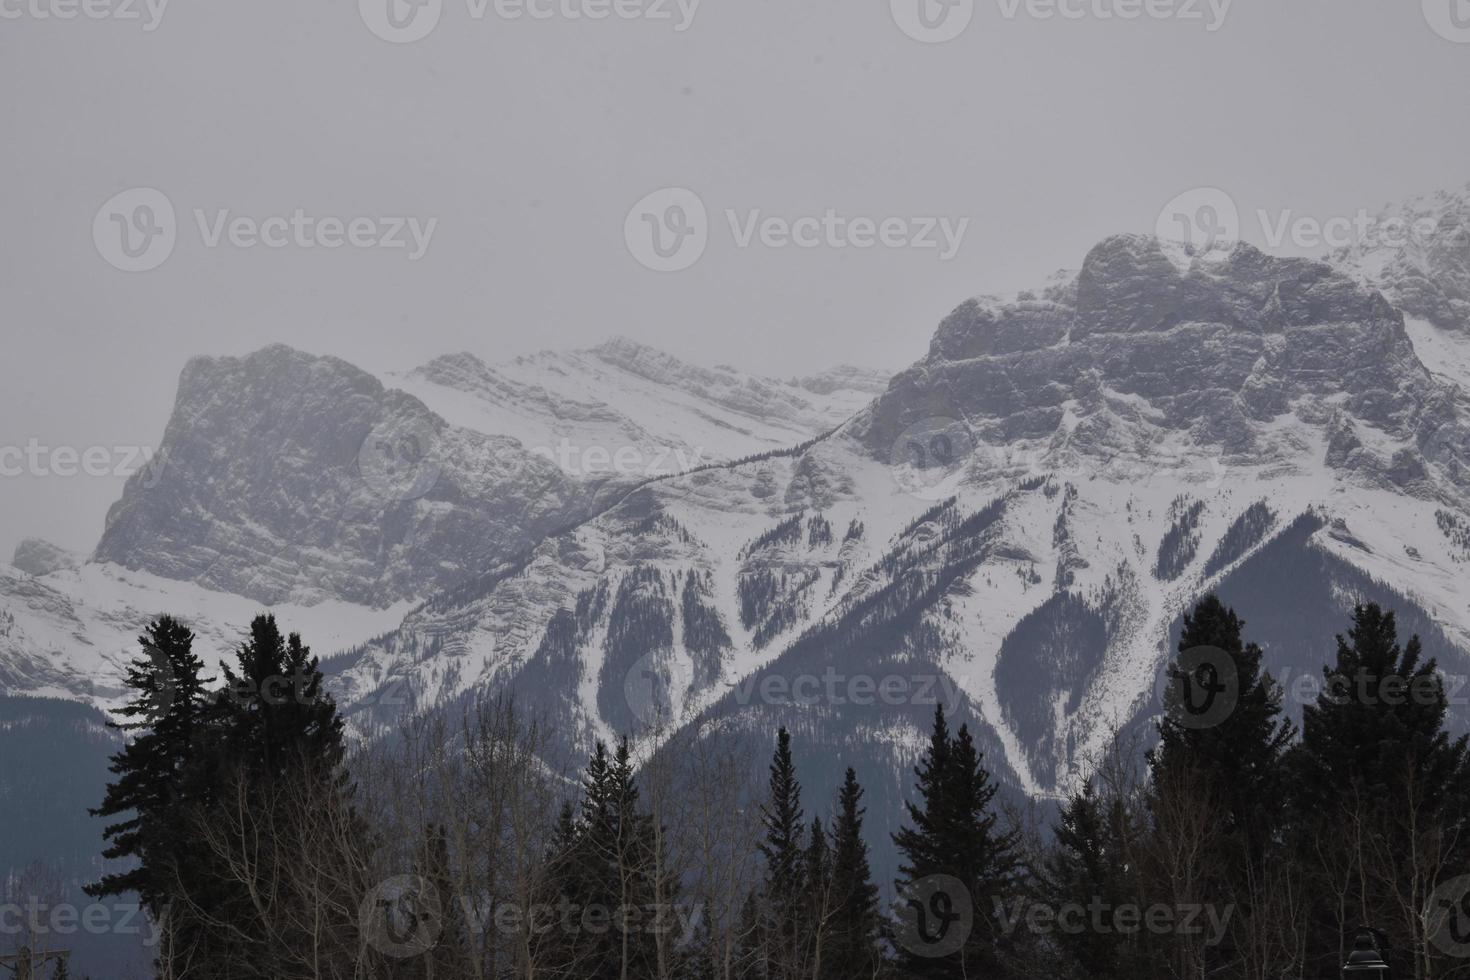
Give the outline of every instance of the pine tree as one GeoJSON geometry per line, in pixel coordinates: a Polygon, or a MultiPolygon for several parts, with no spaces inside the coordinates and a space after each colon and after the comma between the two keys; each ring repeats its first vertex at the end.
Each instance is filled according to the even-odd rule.
{"type": "Polygon", "coordinates": [[[1068,802],[1055,829],[1055,843],[1044,862],[1039,884],[1044,900],[1051,909],[1079,908],[1100,910],[1101,928],[1088,927],[1079,931],[1059,930],[1055,938],[1067,975],[1080,979],[1134,975],[1124,964],[1130,961],[1128,933],[1113,926],[1112,912],[1133,900],[1125,861],[1101,799],[1090,780],[1068,802]]]}
{"type": "MultiPolygon", "coordinates": [[[[951,738],[942,705],[936,711],[930,747],[916,769],[920,802],[906,804],[911,826],[902,828],[893,838],[904,858],[899,885],[901,893],[922,892],[922,882],[939,874],[958,881],[962,894],[944,894],[946,907],[968,907],[973,913],[973,929],[955,952],[938,956],[912,941],[899,944],[900,964],[909,975],[926,978],[993,975],[999,971],[998,953],[1002,945],[1002,931],[995,912],[1015,893],[1020,867],[1016,832],[999,830],[997,816],[991,809],[997,790],[965,725],[951,738]]],[[[952,940],[948,929],[962,927],[948,922],[939,933],[921,936],[921,940],[952,940]]]]}
{"type": "Polygon", "coordinates": [[[860,806],[864,793],[852,768],[848,768],[838,795],[832,847],[831,893],[834,910],[831,934],[823,960],[827,976],[839,980],[859,980],[875,976],[882,968],[878,889],[872,880],[867,845],[862,835],[863,820],[866,810],[860,806]]]}
{"type": "Polygon", "coordinates": [[[758,848],[766,863],[763,934],[767,949],[767,970],[772,980],[796,980],[800,965],[799,923],[801,906],[803,834],[803,812],[801,806],[801,790],[791,753],[789,732],[783,727],[778,730],[777,744],[770,767],[769,798],[760,811],[765,834],[758,848]]]}
{"type": "Polygon", "coordinates": [[[1290,759],[1298,850],[1324,857],[1309,867],[1315,894],[1322,898],[1316,917],[1313,947],[1309,954],[1308,975],[1330,976],[1361,923],[1381,925],[1388,934],[1387,956],[1395,975],[1423,976],[1442,972],[1432,961],[1435,949],[1422,932],[1422,912],[1436,885],[1470,870],[1470,771],[1466,737],[1451,739],[1444,727],[1448,703],[1435,660],[1425,660],[1418,636],[1399,646],[1395,615],[1372,604],[1356,607],[1348,636],[1337,636],[1336,664],[1324,670],[1324,690],[1304,711],[1303,737],[1290,759]]]}
{"type": "Polygon", "coordinates": [[[1185,792],[1206,795],[1221,812],[1220,832],[1244,850],[1246,860],[1258,864],[1286,816],[1282,761],[1295,736],[1293,724],[1281,716],[1281,691],[1272,678],[1261,670],[1262,650],[1255,644],[1242,643],[1243,621],[1214,595],[1208,595],[1186,616],[1178,647],[1181,657],[1191,651],[1201,651],[1195,664],[1171,663],[1165,713],[1159,724],[1159,746],[1148,756],[1156,793],[1185,792]],[[1182,697],[1185,682],[1225,687],[1215,695],[1224,699],[1209,715],[1192,719],[1182,697]],[[1192,666],[1213,673],[1214,677],[1185,677],[1192,666]]]}
{"type": "Polygon", "coordinates": [[[819,816],[811,824],[801,864],[802,888],[802,913],[798,923],[801,974],[808,977],[825,977],[826,951],[834,916],[831,900],[831,854],[827,833],[819,816]]]}
{"type": "Polygon", "coordinates": [[[581,827],[575,838],[572,883],[578,889],[573,901],[607,914],[614,926],[605,933],[574,937],[576,975],[587,980],[614,980],[630,976],[657,976],[659,951],[656,937],[637,913],[655,907],[655,879],[660,863],[652,819],[641,811],[630,747],[624,738],[610,758],[604,743],[598,743],[584,775],[581,827]],[[625,913],[635,914],[631,922],[623,919],[625,913]]]}
{"type": "Polygon", "coordinates": [[[371,845],[366,825],[352,810],[354,791],[344,764],[343,723],[330,696],[325,692],[317,662],[298,634],[283,637],[273,616],[261,615],[252,620],[249,637],[236,651],[237,669],[224,666],[224,688],[205,712],[207,738],[197,743],[180,781],[197,804],[189,815],[193,823],[186,839],[212,842],[192,854],[181,884],[183,909],[175,908],[175,918],[198,933],[188,953],[204,968],[228,977],[268,977],[288,972],[286,966],[330,937],[339,952],[353,948],[357,903],[369,885],[353,878],[364,870],[355,852],[371,845]],[[313,852],[312,875],[303,875],[300,854],[313,852]],[[269,894],[273,909],[262,911],[261,892],[269,894]],[[339,921],[323,922],[323,915],[336,915],[339,921]]]}
{"type": "MultiPolygon", "coordinates": [[[[103,828],[108,844],[102,855],[107,859],[136,861],[130,870],[108,874],[84,889],[94,899],[136,892],[142,906],[155,921],[163,921],[179,890],[179,881],[189,875],[193,865],[189,847],[188,813],[202,802],[186,775],[206,731],[208,703],[202,662],[192,651],[193,633],[176,619],[164,615],[152,622],[138,639],[143,653],[127,666],[126,682],[136,696],[117,713],[125,720],[110,725],[132,735],[121,751],[112,757],[110,771],[115,777],[93,815],[120,819],[103,828]]],[[[195,942],[193,936],[175,926],[172,947],[195,942]]]]}

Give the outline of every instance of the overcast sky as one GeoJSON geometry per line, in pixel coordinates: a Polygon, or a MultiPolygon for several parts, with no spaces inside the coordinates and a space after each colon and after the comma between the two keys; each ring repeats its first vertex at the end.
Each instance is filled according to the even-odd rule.
{"type": "MultiPolygon", "coordinates": [[[[551,18],[509,18],[472,0],[395,1],[396,30],[383,0],[175,0],[159,12],[132,0],[77,0],[0,0],[0,125],[5,135],[0,275],[6,307],[0,445],[156,446],[183,362],[194,354],[242,353],[274,341],[341,356],[373,371],[407,368],[443,351],[468,349],[490,360],[628,335],[692,360],[787,376],[839,362],[901,367],[923,354],[936,321],[968,295],[1032,286],[1114,231],[1151,231],[1166,201],[1197,185],[1225,188],[1240,207],[1331,217],[1470,179],[1470,43],[1460,43],[1448,0],[1238,0],[1221,21],[1205,0],[1149,0],[1169,17],[1110,18],[1115,0],[1063,0],[1080,16],[1043,19],[1005,0],[976,0],[968,26],[943,44],[913,38],[952,32],[969,10],[931,5],[927,35],[910,0],[703,0],[690,18],[673,0],[600,0],[612,16],[593,21],[599,0],[556,0],[551,18]],[[122,271],[108,199],[137,187],[157,189],[175,211],[173,250],[151,271],[122,271]],[[629,216],[640,198],[667,187],[688,188],[707,211],[699,259],[680,271],[652,271],[656,254],[630,245],[646,215],[670,234],[682,226],[667,194],[629,216]],[[891,220],[889,243],[859,249],[864,226],[839,226],[840,247],[778,247],[780,228],[738,244],[754,213],[790,221],[830,211],[844,219],[891,220]],[[956,249],[910,247],[929,217],[968,222],[956,249]],[[257,222],[282,248],[234,245],[223,214],[257,222]],[[415,219],[428,247],[377,248],[397,217],[415,219]],[[312,249],[265,220],[302,211],[312,249]],[[353,243],[326,249],[355,218],[374,218],[353,243]]],[[[90,551],[120,479],[52,476],[0,476],[0,550],[31,534],[90,551]]],[[[125,193],[117,210],[138,235],[158,225],[125,193]]]]}

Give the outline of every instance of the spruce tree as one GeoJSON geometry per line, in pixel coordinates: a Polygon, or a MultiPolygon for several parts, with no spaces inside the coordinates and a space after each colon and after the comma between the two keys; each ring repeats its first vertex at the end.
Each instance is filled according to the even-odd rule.
{"type": "Polygon", "coordinates": [[[192,855],[178,919],[191,925],[201,923],[200,943],[189,952],[202,967],[224,977],[271,977],[328,937],[342,950],[353,947],[357,905],[369,884],[355,879],[363,865],[351,853],[371,845],[366,824],[353,812],[353,791],[346,768],[342,719],[323,685],[317,661],[297,633],[283,637],[272,615],[259,615],[251,623],[249,638],[237,649],[236,667],[224,666],[224,686],[206,712],[208,738],[196,748],[181,783],[198,803],[190,812],[192,839],[213,842],[192,855]],[[314,879],[302,876],[300,855],[309,850],[315,855],[311,868],[332,868],[314,879]],[[273,909],[262,911],[260,893],[268,892],[273,909]],[[322,922],[329,910],[341,921],[322,922]]]}
{"type": "Polygon", "coordinates": [[[758,848],[765,861],[763,934],[767,949],[767,970],[772,980],[794,980],[800,969],[800,949],[799,923],[802,901],[803,811],[801,807],[801,790],[791,753],[789,732],[783,726],[778,732],[776,747],[770,767],[769,796],[760,813],[765,834],[758,848]]]}
{"type": "Polygon", "coordinates": [[[857,980],[874,977],[881,968],[879,901],[878,889],[872,880],[867,845],[862,835],[865,810],[861,805],[864,792],[852,768],[848,768],[838,795],[833,833],[830,888],[834,910],[832,930],[823,961],[830,977],[857,980]]]}
{"type": "Polygon", "coordinates": [[[827,833],[819,816],[811,824],[802,861],[802,913],[798,925],[803,977],[826,977],[826,950],[834,917],[830,894],[831,874],[831,853],[827,833]]]}
{"type": "Polygon", "coordinates": [[[1448,702],[1435,660],[1425,659],[1418,636],[1400,646],[1395,615],[1371,604],[1355,608],[1350,632],[1337,638],[1335,665],[1324,669],[1324,689],[1304,711],[1303,738],[1290,757],[1297,852],[1314,856],[1307,866],[1318,898],[1307,975],[1331,976],[1360,924],[1380,925],[1388,935],[1386,954],[1395,975],[1433,975],[1454,963],[1434,964],[1438,951],[1425,933],[1423,912],[1438,884],[1470,871],[1470,768],[1465,735],[1452,739],[1444,728],[1448,702]]]}
{"type": "Polygon", "coordinates": [[[1149,757],[1155,792],[1204,793],[1220,811],[1220,831],[1244,850],[1245,859],[1258,864],[1286,816],[1282,760],[1295,735],[1293,724],[1281,716],[1281,691],[1269,674],[1262,672],[1262,649],[1242,641],[1244,622],[1214,595],[1208,595],[1185,617],[1177,652],[1199,651],[1197,664],[1170,663],[1164,715],[1159,723],[1159,744],[1149,757]],[[1211,714],[1193,719],[1181,698],[1185,683],[1224,686],[1216,695],[1227,700],[1216,705],[1211,714]],[[1200,666],[1216,676],[1185,678],[1190,666],[1200,666]]]}
{"type": "Polygon", "coordinates": [[[1114,910],[1132,901],[1126,858],[1111,827],[1108,812],[1090,780],[1069,799],[1054,830],[1055,842],[1043,863],[1039,884],[1044,901],[1054,910],[1099,907],[1100,923],[1088,922],[1088,927],[1079,931],[1057,930],[1056,941],[1065,975],[1082,979],[1131,975],[1128,933],[1115,927],[1112,918],[1114,910]]]}
{"type": "Polygon", "coordinates": [[[199,801],[190,795],[185,775],[205,734],[206,695],[202,661],[192,652],[193,633],[176,619],[163,615],[150,624],[139,638],[143,653],[128,665],[125,680],[136,696],[117,712],[125,721],[110,724],[131,736],[121,751],[112,757],[110,771],[115,775],[94,815],[121,819],[103,828],[108,845],[102,856],[110,860],[130,860],[136,863],[129,870],[108,874],[84,889],[94,899],[136,892],[142,906],[159,922],[178,892],[178,881],[193,868],[185,813],[199,801]]]}
{"type": "Polygon", "coordinates": [[[929,749],[915,770],[920,801],[906,804],[911,824],[893,836],[902,856],[900,894],[924,894],[923,882],[939,875],[958,881],[959,895],[943,890],[943,910],[969,911],[973,926],[954,952],[936,956],[930,942],[957,942],[950,930],[963,928],[963,917],[946,922],[941,930],[899,943],[900,966],[910,975],[929,979],[997,974],[1004,939],[997,912],[1016,892],[1020,867],[1017,833],[1000,829],[992,806],[997,790],[965,725],[952,738],[941,706],[937,707],[929,749]]]}
{"type": "Polygon", "coordinates": [[[655,905],[655,879],[660,863],[652,819],[641,811],[630,747],[624,738],[610,758],[605,745],[598,742],[584,777],[581,826],[575,842],[572,880],[578,891],[572,902],[608,916],[612,926],[606,932],[579,934],[571,943],[576,975],[587,980],[617,980],[628,976],[658,975],[658,948],[656,937],[641,914],[655,905]],[[634,914],[631,920],[624,919],[625,912],[634,914]]]}

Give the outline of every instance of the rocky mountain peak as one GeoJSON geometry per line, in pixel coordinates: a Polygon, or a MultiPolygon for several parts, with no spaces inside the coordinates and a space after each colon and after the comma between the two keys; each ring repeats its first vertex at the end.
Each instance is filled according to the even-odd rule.
{"type": "Polygon", "coordinates": [[[335,357],[319,357],[276,344],[242,357],[195,358],[186,364],[156,463],[128,480],[121,498],[110,510],[96,558],[268,602],[340,599],[381,606],[450,586],[584,513],[588,498],[548,461],[526,452],[512,440],[455,428],[412,396],[335,357]]]}
{"type": "MultiPolygon", "coordinates": [[[[1429,467],[1409,465],[1402,452],[1457,471],[1468,459],[1463,397],[1432,377],[1417,357],[1400,313],[1377,291],[1319,261],[1272,257],[1244,243],[1226,253],[1190,254],[1185,248],[1147,236],[1125,235],[1106,239],[1090,251],[1075,278],[1006,300],[985,298],[967,301],[942,321],[927,357],[898,376],[852,430],[879,459],[888,459],[909,430],[944,418],[964,425],[976,443],[1009,450],[1028,443],[1034,460],[1068,454],[1133,458],[1145,464],[1168,446],[1172,451],[1237,461],[1297,461],[1319,452],[1326,418],[1339,411],[1372,437],[1375,450],[1353,457],[1370,480],[1420,484],[1418,492],[1459,494],[1452,481],[1437,487],[1429,467]]],[[[997,454],[979,453],[972,466],[985,467],[997,454]]]]}
{"type": "Polygon", "coordinates": [[[1329,261],[1343,271],[1379,289],[1408,316],[1424,319],[1441,329],[1462,334],[1470,333],[1470,184],[1455,190],[1434,192],[1386,206],[1372,218],[1359,241],[1330,255],[1329,261]]]}

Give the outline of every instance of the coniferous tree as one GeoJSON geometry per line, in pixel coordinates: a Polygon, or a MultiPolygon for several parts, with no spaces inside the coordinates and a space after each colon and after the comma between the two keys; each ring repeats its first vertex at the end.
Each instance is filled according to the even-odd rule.
{"type": "Polygon", "coordinates": [[[1362,923],[1378,925],[1388,938],[1385,953],[1396,976],[1430,976],[1440,972],[1436,948],[1424,930],[1432,917],[1423,914],[1437,885],[1470,870],[1470,767],[1465,736],[1451,739],[1444,726],[1448,702],[1434,659],[1425,660],[1418,636],[1400,646],[1395,615],[1371,604],[1355,608],[1351,631],[1337,638],[1335,665],[1324,669],[1324,689],[1304,711],[1303,738],[1289,759],[1296,816],[1293,844],[1309,858],[1311,892],[1316,897],[1306,975],[1332,976],[1362,923]]]}
{"type": "Polygon", "coordinates": [[[999,829],[998,818],[991,808],[998,789],[985,769],[966,725],[951,737],[941,704],[937,709],[929,749],[915,770],[920,801],[906,804],[910,823],[893,836],[902,856],[900,893],[924,897],[921,916],[938,911],[945,920],[936,931],[923,930],[899,945],[900,966],[908,975],[924,978],[946,978],[997,974],[1004,933],[996,911],[1015,895],[1020,869],[1017,833],[999,829]],[[925,891],[925,881],[934,881],[936,875],[957,881],[960,894],[950,894],[948,885],[938,897],[925,891]],[[973,925],[953,952],[935,956],[936,950],[958,938],[950,930],[963,928],[966,908],[973,925]]]}
{"type": "Polygon", "coordinates": [[[760,813],[765,834],[758,848],[766,863],[762,936],[766,947],[767,971],[772,980],[795,980],[800,968],[800,926],[802,895],[803,811],[801,807],[801,790],[791,753],[789,732],[783,727],[778,730],[777,744],[770,767],[769,796],[760,813]]]}
{"type": "Polygon", "coordinates": [[[1166,689],[1157,747],[1148,755],[1157,875],[1170,883],[1169,902],[1232,910],[1232,934],[1206,943],[1181,934],[1174,950],[1176,969],[1186,963],[1213,972],[1248,955],[1261,957],[1261,934],[1273,913],[1267,906],[1268,882],[1278,870],[1278,855],[1273,853],[1287,815],[1283,759],[1294,737],[1294,726],[1281,716],[1281,690],[1263,669],[1261,648],[1243,641],[1244,622],[1214,595],[1208,595],[1185,616],[1176,659],[1168,667],[1170,683],[1166,689]]]}
{"type": "Polygon", "coordinates": [[[1164,717],[1159,722],[1159,745],[1149,756],[1155,791],[1205,792],[1220,812],[1222,833],[1243,847],[1248,860],[1259,862],[1286,815],[1282,760],[1294,737],[1294,726],[1281,716],[1281,691],[1272,678],[1261,670],[1262,650],[1256,645],[1242,642],[1243,621],[1212,594],[1185,615],[1178,650],[1182,657],[1192,651],[1202,651],[1184,670],[1178,660],[1170,665],[1164,717]],[[1184,676],[1194,667],[1208,676],[1184,676]]]}
{"type": "Polygon", "coordinates": [[[581,821],[573,845],[570,885],[577,890],[569,897],[574,905],[593,910],[597,919],[607,917],[612,926],[603,932],[577,932],[571,943],[572,975],[585,980],[619,980],[626,977],[659,975],[659,950],[653,924],[646,920],[646,911],[655,908],[655,876],[660,865],[652,818],[641,811],[630,748],[625,738],[610,757],[604,743],[598,742],[584,777],[581,821]]]}
{"type": "Polygon", "coordinates": [[[112,760],[110,770],[117,778],[108,785],[102,804],[92,812],[94,816],[125,818],[104,828],[109,845],[102,855],[109,860],[132,859],[138,863],[128,871],[109,874],[86,888],[87,894],[97,898],[136,892],[143,906],[157,919],[175,894],[174,882],[187,846],[180,814],[192,801],[181,792],[181,778],[201,737],[206,703],[202,661],[192,653],[193,632],[172,617],[161,616],[149,625],[139,640],[143,653],[126,667],[126,681],[136,697],[116,712],[126,720],[111,725],[133,736],[112,760]]]}
{"type": "Polygon", "coordinates": [[[1090,780],[1068,801],[1055,828],[1055,843],[1044,862],[1039,882],[1043,900],[1054,910],[1088,910],[1087,928],[1056,930],[1055,941],[1065,975],[1082,980],[1100,977],[1141,975],[1137,952],[1127,930],[1118,928],[1114,920],[1115,910],[1134,901],[1127,863],[1114,825],[1120,814],[1108,812],[1108,804],[1100,798],[1090,780]]]}
{"type": "Polygon", "coordinates": [[[811,824],[802,861],[802,914],[798,924],[802,976],[825,978],[826,950],[834,917],[831,899],[831,853],[827,833],[819,816],[811,824]]]}
{"type": "Polygon", "coordinates": [[[848,768],[838,798],[833,833],[830,889],[834,910],[832,929],[824,957],[828,977],[859,980],[876,976],[882,968],[878,888],[872,880],[867,845],[862,835],[863,819],[866,812],[861,803],[864,793],[852,768],[848,768]]]}
{"type": "Polygon", "coordinates": [[[181,781],[196,804],[189,810],[189,839],[202,844],[191,857],[177,913],[191,944],[181,952],[224,979],[288,976],[300,958],[328,959],[327,952],[315,953],[326,937],[337,943],[336,956],[352,956],[357,904],[369,888],[359,854],[370,845],[366,824],[352,811],[353,790],[346,769],[342,719],[323,687],[317,660],[296,633],[283,638],[273,615],[259,615],[252,621],[249,638],[237,649],[236,668],[224,666],[224,686],[205,714],[207,736],[196,748],[181,781]],[[302,853],[313,853],[313,862],[303,865],[302,853]]]}

